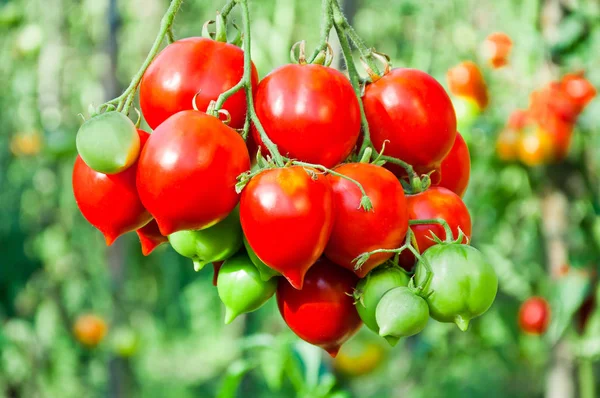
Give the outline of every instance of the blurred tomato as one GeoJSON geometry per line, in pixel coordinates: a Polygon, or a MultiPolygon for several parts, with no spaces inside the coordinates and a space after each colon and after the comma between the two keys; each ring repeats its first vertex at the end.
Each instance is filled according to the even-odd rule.
{"type": "Polygon", "coordinates": [[[577,72],[564,75],[560,82],[561,88],[572,101],[578,105],[581,110],[594,98],[597,92],[595,88],[584,76],[584,72],[577,72]]]}
{"type": "Polygon", "coordinates": [[[521,306],[518,316],[519,325],[522,331],[529,334],[540,335],[546,331],[550,320],[550,307],[547,301],[541,297],[531,297],[524,302],[521,306]]]}
{"type": "Polygon", "coordinates": [[[518,143],[518,150],[519,160],[524,164],[531,167],[546,164],[551,160],[553,148],[552,136],[547,132],[538,127],[523,133],[520,137],[518,143]]]}
{"type": "Polygon", "coordinates": [[[102,341],[106,334],[108,328],[104,319],[99,316],[92,314],[86,314],[80,316],[77,318],[73,327],[73,332],[77,340],[82,344],[88,347],[95,347],[102,341]]]}
{"type": "Polygon", "coordinates": [[[519,153],[519,149],[520,133],[510,128],[504,128],[499,135],[496,142],[496,152],[499,159],[506,162],[513,161],[518,159],[519,153]]]}
{"type": "Polygon", "coordinates": [[[448,70],[446,76],[450,92],[455,95],[461,97],[465,97],[473,99],[477,104],[481,112],[487,108],[489,101],[487,85],[479,68],[473,61],[465,61],[448,70]]]}
{"type": "Polygon", "coordinates": [[[496,32],[489,35],[488,36],[483,43],[481,51],[482,55],[489,63],[492,68],[500,68],[508,64],[508,60],[512,47],[512,41],[508,35],[502,32],[496,32]]]}
{"type": "Polygon", "coordinates": [[[334,360],[333,364],[336,371],[346,376],[355,377],[365,375],[374,371],[382,362],[386,356],[386,352],[382,345],[371,341],[353,340],[344,345],[334,360]]]}
{"type": "Polygon", "coordinates": [[[518,131],[524,128],[530,120],[529,111],[521,109],[515,109],[510,115],[507,123],[507,127],[514,130],[518,131]]]}
{"type": "Polygon", "coordinates": [[[15,134],[11,139],[10,148],[12,153],[16,156],[29,156],[38,154],[40,152],[42,145],[42,141],[40,133],[34,130],[29,132],[20,132],[15,134]]]}

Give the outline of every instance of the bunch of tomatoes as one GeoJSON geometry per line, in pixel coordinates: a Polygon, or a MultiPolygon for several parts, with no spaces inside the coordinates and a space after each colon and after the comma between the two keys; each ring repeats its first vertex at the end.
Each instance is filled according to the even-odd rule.
{"type": "Polygon", "coordinates": [[[525,110],[518,109],[513,112],[508,121],[507,126],[500,134],[497,141],[497,155],[504,161],[520,160],[524,165],[533,166],[563,161],[568,153],[575,124],[579,115],[596,95],[596,90],[591,83],[587,80],[582,72],[565,74],[559,81],[552,81],[540,89],[531,93],[529,107],[525,110]]]}
{"type": "Polygon", "coordinates": [[[260,80],[247,51],[217,38],[191,37],[170,43],[145,70],[139,89],[141,111],[153,134],[141,130],[122,112],[106,109],[85,122],[77,133],[78,155],[72,175],[75,198],[84,217],[105,235],[107,245],[126,232],[137,231],[145,255],[167,240],[175,251],[192,260],[197,271],[212,262],[218,294],[226,308],[226,324],[241,314],[255,311],[275,294],[282,319],[303,340],[321,347],[334,357],[342,344],[364,324],[394,345],[400,338],[420,333],[430,317],[441,322],[453,322],[466,331],[470,320],[484,313],[493,303],[499,282],[491,266],[479,251],[468,245],[471,232],[471,217],[461,198],[467,188],[470,171],[469,150],[457,130],[455,112],[446,91],[433,77],[420,70],[385,67],[381,76],[370,70],[370,79],[358,91],[347,76],[327,65],[327,53],[310,63],[301,54],[299,62],[281,66],[260,80]]]}

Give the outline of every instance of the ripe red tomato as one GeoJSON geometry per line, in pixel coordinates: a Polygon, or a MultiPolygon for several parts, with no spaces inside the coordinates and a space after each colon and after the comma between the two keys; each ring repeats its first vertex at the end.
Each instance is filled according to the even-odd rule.
{"type": "Polygon", "coordinates": [[[302,339],[327,351],[332,357],[336,356],[341,345],[357,332],[361,326],[362,322],[354,305],[354,300],[351,296],[358,279],[353,273],[334,264],[325,259],[321,259],[307,272],[303,289],[298,291],[285,280],[280,279],[277,291],[277,301],[280,312],[284,320],[291,330],[302,339]]]}
{"type": "MultiPolygon", "coordinates": [[[[139,229],[148,223],[152,218],[151,214],[144,208],[136,190],[136,175],[137,163],[120,173],[109,175],[97,172],[88,167],[81,157],[77,156],[74,166],[72,177],[73,190],[76,202],[80,210],[87,221],[103,233],[107,245],[111,245],[122,234],[139,229]]],[[[150,134],[138,129],[138,134],[140,138],[140,145],[144,146],[150,134]]]]}
{"type": "Polygon", "coordinates": [[[250,168],[249,155],[244,141],[236,131],[222,123],[219,119],[197,111],[183,111],[171,117],[157,128],[151,136],[142,151],[138,162],[137,185],[138,191],[143,204],[155,218],[163,235],[168,235],[179,230],[196,230],[209,227],[224,219],[238,203],[239,197],[235,190],[237,176],[250,168]]]}
{"type": "Polygon", "coordinates": [[[453,147],[449,153],[442,162],[440,170],[441,176],[439,186],[444,187],[452,191],[461,197],[463,197],[469,182],[471,165],[469,149],[461,134],[457,133],[453,147]]]}
{"type": "MultiPolygon", "coordinates": [[[[261,81],[257,88],[255,100],[256,112],[268,136],[278,147],[282,155],[312,163],[320,164],[329,168],[334,166],[346,158],[355,146],[360,132],[360,108],[351,84],[341,72],[327,66],[306,64],[302,65],[288,64],[273,71],[261,81]]],[[[253,128],[253,135],[258,145],[262,144],[258,132],[253,128]]],[[[263,144],[262,153],[267,153],[263,144]]]]}
{"type": "Polygon", "coordinates": [[[519,325],[522,331],[530,334],[539,335],[543,334],[547,329],[550,319],[550,307],[547,301],[541,297],[531,297],[522,304],[518,315],[519,325]]]}
{"type": "Polygon", "coordinates": [[[594,98],[597,92],[595,88],[584,76],[584,72],[578,72],[574,73],[570,73],[563,76],[560,83],[562,91],[566,93],[571,100],[578,105],[580,111],[594,98]]]}
{"type": "Polygon", "coordinates": [[[473,99],[477,104],[480,110],[485,110],[489,102],[488,91],[486,83],[479,67],[473,61],[464,61],[454,67],[449,69],[446,75],[450,92],[455,95],[461,97],[465,97],[473,99]]]}
{"type": "Polygon", "coordinates": [[[147,256],[157,247],[164,243],[168,242],[168,238],[160,233],[158,225],[155,220],[151,220],[150,222],[141,228],[136,231],[140,241],[143,255],[147,256]]]}
{"type": "MultiPolygon", "coordinates": [[[[450,225],[454,238],[458,238],[458,231],[459,227],[467,238],[471,238],[471,228],[472,228],[470,215],[466,206],[459,196],[447,189],[442,187],[431,187],[425,191],[414,195],[407,195],[407,203],[409,216],[409,220],[442,218],[450,225]]],[[[447,237],[443,228],[440,224],[428,224],[424,225],[414,225],[410,226],[415,235],[420,254],[436,243],[429,238],[434,235],[443,240],[447,237]]],[[[410,251],[405,250],[400,257],[400,263],[405,269],[411,270],[415,262],[415,258],[410,251]]]]}
{"type": "MultiPolygon", "coordinates": [[[[380,151],[385,143],[385,154],[405,161],[419,170],[435,170],[452,147],[456,136],[456,117],[452,103],[444,89],[435,79],[426,73],[418,70],[401,68],[393,70],[375,82],[366,85],[363,101],[373,144],[376,150],[380,151]]],[[[397,173],[399,168],[385,165],[397,173]]]]}
{"type": "Polygon", "coordinates": [[[240,203],[240,216],[243,232],[250,246],[261,261],[285,276],[294,288],[302,289],[305,273],[322,254],[332,231],[333,221],[333,196],[331,187],[326,177],[318,174],[312,175],[303,167],[295,166],[283,168],[268,169],[253,177],[243,191],[240,203]]]}
{"type": "MultiPolygon", "coordinates": [[[[140,85],[140,104],[144,117],[151,128],[155,129],[169,117],[182,110],[191,110],[193,97],[197,94],[196,103],[198,109],[205,112],[211,100],[216,100],[220,94],[237,84],[242,77],[244,65],[243,52],[240,48],[233,45],[200,37],[192,37],[176,41],[165,48],[154,60],[145,73],[140,85]]],[[[224,103],[224,107],[231,115],[230,127],[242,128],[245,120],[246,108],[245,94],[242,90],[233,95],[224,103]]],[[[252,65],[252,83],[255,88],[258,81],[258,74],[252,65]]]]}
{"type": "Polygon", "coordinates": [[[360,183],[371,200],[373,207],[373,211],[365,211],[359,207],[362,195],[357,185],[343,178],[332,175],[327,175],[333,189],[334,207],[334,221],[333,230],[325,251],[325,256],[335,263],[355,272],[361,279],[371,270],[384,262],[391,257],[393,253],[381,253],[372,255],[366,263],[358,270],[354,270],[355,264],[353,260],[362,253],[382,248],[393,249],[402,246],[408,227],[408,216],[406,202],[402,186],[396,177],[389,171],[379,166],[363,163],[348,163],[335,168],[336,172],[354,179],[360,183]]]}

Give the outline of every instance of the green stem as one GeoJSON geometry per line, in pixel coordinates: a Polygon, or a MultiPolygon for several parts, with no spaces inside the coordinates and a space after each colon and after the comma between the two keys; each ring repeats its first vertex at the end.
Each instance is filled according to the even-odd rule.
{"type": "Polygon", "coordinates": [[[251,51],[251,42],[250,19],[249,9],[247,0],[236,0],[240,5],[242,9],[243,33],[244,67],[244,74],[242,79],[246,93],[247,110],[250,120],[254,125],[258,132],[262,141],[270,153],[277,166],[284,167],[284,161],[276,146],[266,133],[256,113],[253,102],[252,83],[251,76],[252,72],[251,51]]]}
{"type": "Polygon", "coordinates": [[[414,239],[414,234],[412,230],[408,229],[405,239],[404,245],[398,248],[390,249],[378,249],[368,252],[363,253],[358,256],[352,261],[356,263],[355,267],[355,271],[361,268],[364,263],[366,263],[371,256],[375,254],[382,253],[393,253],[397,255],[401,254],[403,251],[412,247],[412,242],[414,239]]]}
{"type": "Polygon", "coordinates": [[[326,50],[328,40],[330,32],[333,26],[333,13],[331,5],[331,0],[322,0],[322,6],[321,11],[322,15],[321,26],[321,34],[320,41],[318,47],[314,51],[312,55],[308,59],[308,63],[312,63],[321,51],[326,50]]]}
{"type": "Polygon", "coordinates": [[[169,28],[167,32],[167,40],[168,44],[171,44],[176,40],[173,33],[172,28],[169,28]]]}
{"type": "Polygon", "coordinates": [[[454,240],[452,229],[449,225],[446,220],[439,218],[433,219],[423,219],[409,220],[409,225],[420,225],[439,224],[443,227],[446,235],[445,242],[453,242],[454,240]]]}
{"type": "Polygon", "coordinates": [[[362,208],[366,211],[372,211],[373,207],[369,197],[363,187],[361,183],[352,178],[342,174],[318,164],[314,164],[298,161],[292,161],[293,166],[294,165],[313,168],[332,175],[345,179],[355,184],[359,189],[362,195],[362,196],[358,209],[362,208]]]}
{"type": "Polygon", "coordinates": [[[174,21],[174,19],[183,1],[184,0],[172,0],[169,7],[166,12],[162,17],[159,31],[151,48],[144,62],[132,80],[128,88],[124,91],[122,95],[108,102],[111,104],[117,104],[117,111],[121,111],[126,114],[128,114],[136,93],[137,88],[145,72],[158,53],[163,42],[174,21]]]}
{"type": "Polygon", "coordinates": [[[331,0],[332,2],[333,12],[335,24],[343,31],[345,32],[358,50],[362,58],[373,71],[380,76],[382,75],[372,56],[372,49],[368,48],[363,41],[350,24],[342,11],[338,0],[331,0]]]}
{"type": "Polygon", "coordinates": [[[238,2],[237,0],[229,0],[227,4],[223,7],[220,13],[222,16],[222,17],[226,19],[230,12],[231,12],[238,2]]]}
{"type": "MultiPolygon", "coordinates": [[[[360,78],[352,57],[352,53],[348,39],[345,34],[344,28],[340,25],[339,21],[340,17],[345,22],[345,17],[338,12],[337,18],[334,12],[334,26],[339,39],[343,55],[349,75],[351,83],[355,92],[359,105],[361,117],[361,124],[363,132],[363,142],[358,154],[359,159],[368,147],[372,146],[368,123],[364,109],[361,90],[360,78]]],[[[337,4],[337,1],[333,0],[332,4],[337,4]]]]}
{"type": "Polygon", "coordinates": [[[381,155],[376,159],[383,160],[387,162],[400,166],[404,168],[409,178],[411,185],[413,194],[417,193],[422,192],[423,188],[420,178],[411,165],[399,159],[389,156],[381,155]]]}
{"type": "Polygon", "coordinates": [[[582,398],[591,398],[595,397],[595,385],[593,368],[593,364],[591,360],[585,359],[581,359],[579,362],[579,367],[578,371],[580,396],[582,398]]]}

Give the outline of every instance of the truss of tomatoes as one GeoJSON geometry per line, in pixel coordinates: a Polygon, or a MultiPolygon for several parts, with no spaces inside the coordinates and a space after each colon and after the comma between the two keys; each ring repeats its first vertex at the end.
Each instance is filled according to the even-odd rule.
{"type": "MultiPolygon", "coordinates": [[[[432,173],[433,187],[406,195],[401,181],[405,176],[404,170],[390,164],[352,161],[362,139],[360,105],[348,78],[333,68],[317,64],[288,64],[274,70],[259,82],[255,69],[252,74],[255,110],[267,135],[285,157],[334,169],[335,174],[297,165],[256,169],[240,193],[236,189],[238,178],[252,170],[250,148],[236,129],[243,127],[248,106],[243,91],[230,97],[223,106],[231,116],[228,126],[218,118],[192,108],[192,101],[201,110],[243,77],[243,52],[239,47],[205,38],[188,38],[171,43],[155,59],[145,73],[140,85],[140,103],[145,119],[153,130],[152,135],[140,130],[121,112],[105,112],[85,122],[77,134],[78,157],[72,174],[75,199],[85,218],[103,233],[109,245],[123,233],[137,231],[145,254],[167,240],[178,253],[192,260],[197,271],[212,262],[218,294],[225,305],[227,324],[241,314],[256,310],[275,294],[283,320],[298,336],[335,356],[341,345],[364,324],[394,344],[401,338],[421,332],[430,317],[442,322],[455,322],[464,331],[471,319],[484,313],[492,304],[497,290],[497,279],[490,265],[477,250],[459,240],[451,242],[440,224],[409,225],[410,220],[441,218],[449,224],[454,236],[471,234],[471,219],[462,198],[469,180],[470,158],[466,144],[456,129],[456,118],[450,99],[441,85],[432,76],[415,69],[395,69],[366,85],[362,99],[375,151],[408,162],[421,173],[432,173]],[[390,251],[403,247],[410,227],[422,260],[407,252],[398,257],[390,251]],[[361,183],[373,206],[368,211],[361,207],[362,194],[355,182],[361,183]],[[357,268],[356,257],[380,249],[391,250],[371,255],[357,268]]],[[[252,127],[250,139],[267,154],[258,131],[252,127]]]]}

